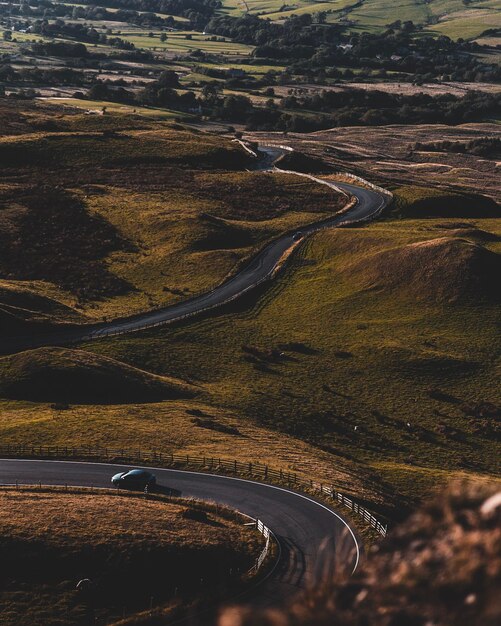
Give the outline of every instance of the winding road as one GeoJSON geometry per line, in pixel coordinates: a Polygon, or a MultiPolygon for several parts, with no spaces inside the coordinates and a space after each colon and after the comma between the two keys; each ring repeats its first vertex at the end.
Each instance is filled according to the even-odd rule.
{"type": "MultiPolygon", "coordinates": [[[[241,271],[210,291],[175,304],[129,317],[91,325],[80,326],[65,330],[59,330],[37,335],[13,337],[2,342],[1,352],[8,353],[48,345],[62,345],[70,343],[89,341],[103,337],[124,334],[152,327],[164,325],[199,314],[204,311],[214,309],[238,298],[272,277],[283,256],[295,242],[293,233],[286,233],[265,246],[241,271]]],[[[337,182],[331,182],[309,176],[309,178],[343,192],[355,199],[355,203],[347,212],[301,227],[301,234],[305,237],[321,229],[339,226],[348,223],[364,222],[374,218],[388,204],[388,197],[379,192],[352,184],[337,182]]],[[[255,169],[268,169],[276,157],[283,153],[279,148],[269,148],[261,166],[255,169]]]]}
{"type": "MultiPolygon", "coordinates": [[[[310,582],[314,582],[327,564],[331,567],[333,555],[350,571],[356,569],[360,556],[360,547],[352,530],[341,517],[327,506],[305,495],[276,486],[235,478],[185,471],[154,468],[146,468],[155,473],[159,485],[179,492],[180,496],[208,500],[229,506],[255,518],[261,519],[276,535],[280,548],[277,563],[266,579],[244,599],[262,607],[279,605],[310,582]]],[[[20,460],[5,459],[0,461],[0,484],[34,484],[94,487],[111,487],[110,479],[113,474],[132,467],[110,464],[64,461],[20,460]]]]}
{"type": "MultiPolygon", "coordinates": [[[[273,570],[254,592],[253,603],[263,606],[277,606],[297,591],[314,582],[325,568],[331,566],[333,557],[343,564],[343,568],[354,571],[360,559],[360,548],[354,533],[341,516],[324,504],[305,495],[276,486],[235,478],[185,471],[153,468],[159,484],[177,492],[183,497],[192,497],[224,504],[263,521],[276,535],[280,547],[278,560],[273,570]]],[[[12,352],[44,345],[59,345],[96,339],[111,335],[128,333],[151,327],[163,325],[218,307],[235,299],[272,277],[283,256],[298,241],[293,233],[286,233],[266,246],[238,273],[211,291],[173,305],[126,318],[99,324],[82,326],[31,337],[15,337],[2,343],[2,352],[12,352]]],[[[110,478],[115,473],[130,466],[68,461],[17,460],[5,459],[0,461],[0,484],[33,484],[110,487],[110,478]]],[[[300,228],[303,238],[321,229],[351,223],[368,221],[378,215],[388,202],[386,194],[352,184],[337,182],[328,182],[313,178],[354,198],[355,202],[348,211],[300,228]]],[[[270,147],[261,168],[268,167],[281,152],[270,147]]]]}

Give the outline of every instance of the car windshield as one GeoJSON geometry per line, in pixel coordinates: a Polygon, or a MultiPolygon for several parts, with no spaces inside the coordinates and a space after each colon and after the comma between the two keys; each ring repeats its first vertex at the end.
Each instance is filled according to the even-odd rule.
{"type": "Polygon", "coordinates": [[[136,477],[142,477],[146,478],[150,476],[151,475],[147,472],[143,470],[135,469],[136,470],[132,470],[127,473],[127,476],[136,477]]]}

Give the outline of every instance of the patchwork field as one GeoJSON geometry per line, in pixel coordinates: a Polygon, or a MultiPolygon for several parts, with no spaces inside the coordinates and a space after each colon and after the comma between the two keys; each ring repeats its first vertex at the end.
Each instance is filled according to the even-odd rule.
{"type": "Polygon", "coordinates": [[[495,0],[476,0],[466,5],[460,0],[440,0],[430,3],[423,3],[418,0],[400,0],[390,5],[386,0],[364,0],[354,3],[347,0],[336,0],[320,2],[313,0],[297,0],[288,4],[274,0],[223,0],[223,6],[225,11],[234,16],[242,15],[247,12],[259,15],[272,20],[282,20],[291,15],[300,15],[304,13],[314,14],[325,11],[327,21],[335,23],[340,21],[349,22],[354,30],[374,32],[382,30],[397,19],[404,21],[410,20],[417,24],[429,27],[431,31],[456,39],[460,37],[467,39],[477,37],[486,30],[501,27],[501,12],[495,0]]]}

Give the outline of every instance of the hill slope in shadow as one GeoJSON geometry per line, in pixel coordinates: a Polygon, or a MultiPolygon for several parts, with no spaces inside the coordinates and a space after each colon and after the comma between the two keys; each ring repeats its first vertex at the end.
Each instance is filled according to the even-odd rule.
{"type": "Polygon", "coordinates": [[[88,403],[110,403],[151,402],[194,397],[198,391],[195,387],[181,380],[154,375],[142,370],[109,358],[81,351],[62,348],[40,348],[5,357],[0,360],[0,395],[7,398],[37,401],[88,403]]]}

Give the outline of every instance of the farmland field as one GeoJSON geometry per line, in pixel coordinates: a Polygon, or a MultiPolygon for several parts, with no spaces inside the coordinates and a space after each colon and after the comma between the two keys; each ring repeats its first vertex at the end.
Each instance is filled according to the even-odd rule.
{"type": "Polygon", "coordinates": [[[497,561],[469,557],[497,550],[499,498],[488,504],[500,480],[501,397],[499,384],[501,243],[499,174],[501,162],[501,9],[497,0],[221,0],[107,0],[0,2],[0,438],[8,454],[56,452],[52,464],[19,458],[3,460],[6,468],[23,466],[20,479],[37,481],[40,477],[92,486],[98,467],[61,463],[72,456],[64,447],[92,449],[93,458],[121,464],[128,449],[143,465],[171,454],[204,459],[196,469],[201,490],[189,488],[185,471],[173,483],[185,493],[216,498],[208,507],[145,493],[138,497],[65,489],[0,488],[0,623],[9,626],[156,625],[190,620],[196,607],[244,588],[238,570],[247,572],[263,542],[240,517],[218,507],[226,501],[271,525],[287,519],[268,582],[246,597],[252,608],[228,610],[216,626],[445,625],[458,613],[457,626],[495,626],[500,611],[478,587],[500,575],[497,561]],[[446,486],[439,504],[424,505],[410,523],[412,539],[393,527],[448,481],[470,482],[470,487],[446,486]],[[458,576],[434,559],[463,541],[464,549],[458,576]],[[326,509],[310,527],[311,513],[300,515],[307,493],[320,493],[326,509]],[[249,485],[258,461],[278,471],[263,473],[277,485],[249,485]],[[393,601],[380,600],[371,577],[383,570],[393,601]],[[293,606],[280,607],[292,588],[306,592],[293,606]],[[277,496],[272,517],[261,495],[262,490],[277,496]],[[357,562],[359,568],[346,585],[341,579],[357,562]],[[382,569],[359,569],[376,557],[382,569]],[[85,591],[75,586],[86,576],[93,580],[85,591]],[[200,474],[210,472],[236,474],[230,479],[200,474]],[[350,555],[341,539],[349,526],[350,555]],[[257,604],[273,610],[254,616],[257,604]],[[302,485],[305,494],[282,493],[302,485]],[[308,618],[316,610],[324,611],[317,622],[308,618]]]}
{"type": "Polygon", "coordinates": [[[272,20],[282,20],[291,15],[299,15],[307,13],[327,12],[327,21],[334,23],[342,19],[349,20],[355,30],[378,31],[397,19],[404,21],[411,20],[416,24],[429,25],[432,31],[455,38],[474,38],[489,28],[499,28],[501,24],[501,11],[496,0],[477,0],[466,5],[460,0],[440,0],[430,3],[423,3],[418,0],[399,0],[398,4],[390,4],[385,0],[363,0],[357,4],[346,0],[335,0],[323,2],[300,0],[287,4],[277,0],[224,0],[223,7],[230,15],[241,15],[248,11],[272,20]]]}

